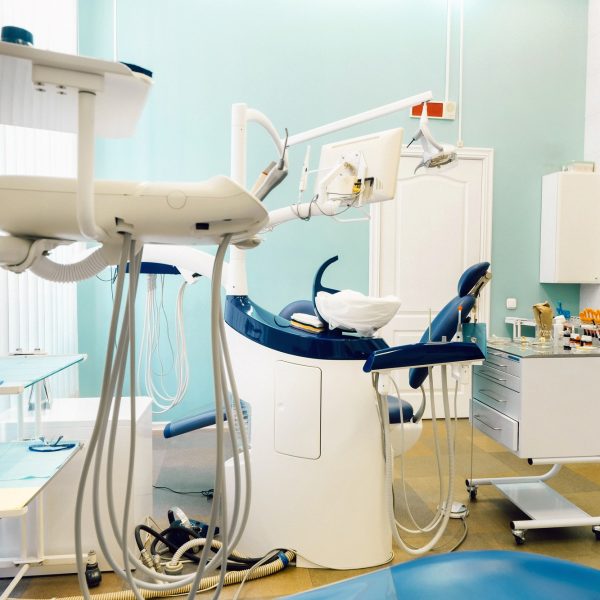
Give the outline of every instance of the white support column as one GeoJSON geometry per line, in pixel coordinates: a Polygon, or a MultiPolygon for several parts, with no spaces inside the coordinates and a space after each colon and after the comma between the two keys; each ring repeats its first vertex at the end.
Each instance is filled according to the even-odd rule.
{"type": "Polygon", "coordinates": [[[24,405],[23,407],[24,399],[24,393],[23,392],[16,394],[16,398],[17,422],[17,439],[21,441],[24,437],[24,405]]]}
{"type": "Polygon", "coordinates": [[[34,437],[37,438],[43,434],[41,430],[42,426],[42,394],[43,382],[39,382],[33,385],[33,390],[35,406],[35,418],[34,437]]]}
{"type": "MultiPolygon", "coordinates": [[[[232,106],[231,143],[231,178],[246,189],[247,130],[247,104],[239,103],[232,106]]],[[[248,289],[245,251],[232,246],[229,251],[228,276],[226,291],[227,295],[248,295],[248,289]]]]}
{"type": "Polygon", "coordinates": [[[77,174],[77,219],[80,231],[83,235],[92,240],[98,240],[106,235],[96,224],[94,206],[94,154],[95,132],[95,92],[80,90],[78,96],[78,151],[77,174]]]}
{"type": "Polygon", "coordinates": [[[26,560],[28,553],[28,523],[27,525],[28,517],[28,513],[24,513],[20,518],[20,534],[21,538],[20,551],[20,556],[21,560],[26,560]]]}
{"type": "Polygon", "coordinates": [[[43,561],[45,557],[44,512],[44,492],[42,491],[36,499],[36,509],[35,513],[36,525],[36,557],[41,561],[43,561]]]}

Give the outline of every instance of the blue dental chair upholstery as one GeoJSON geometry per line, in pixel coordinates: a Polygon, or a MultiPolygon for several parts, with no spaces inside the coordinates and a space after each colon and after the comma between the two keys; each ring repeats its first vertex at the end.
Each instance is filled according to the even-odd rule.
{"type": "MultiPolygon", "coordinates": [[[[466,269],[459,279],[457,287],[457,296],[448,302],[440,311],[432,321],[431,326],[431,341],[440,342],[444,336],[449,342],[455,335],[458,328],[458,309],[462,306],[461,323],[469,322],[469,314],[475,303],[478,294],[483,284],[490,265],[490,262],[480,262],[466,269]]],[[[426,367],[411,369],[409,375],[409,385],[414,389],[419,388],[427,377],[428,371],[426,367]]],[[[429,330],[425,330],[419,342],[429,342],[429,330]]]]}
{"type": "MultiPolygon", "coordinates": [[[[490,262],[481,262],[467,268],[460,277],[457,286],[457,296],[450,300],[440,311],[432,321],[431,330],[427,329],[419,341],[423,343],[429,341],[441,342],[444,338],[449,341],[455,336],[458,328],[458,311],[461,307],[461,323],[470,321],[469,314],[474,305],[481,288],[484,284],[490,266],[490,262]]],[[[400,406],[402,406],[403,422],[413,419],[414,413],[412,405],[404,400],[389,395],[388,399],[390,410],[390,423],[401,423],[400,406]]],[[[318,314],[313,302],[306,300],[299,300],[287,305],[279,314],[283,317],[289,319],[294,312],[301,312],[309,314],[318,314]]],[[[313,283],[313,297],[319,291],[324,290],[334,294],[337,290],[326,288],[322,283],[322,278],[326,268],[338,260],[337,256],[326,260],[318,270],[313,283]]],[[[417,389],[423,384],[427,377],[429,370],[425,367],[411,369],[409,375],[409,384],[413,389],[417,389]]]]}
{"type": "Polygon", "coordinates": [[[556,558],[515,551],[469,551],[443,554],[421,558],[356,577],[338,583],[291,596],[284,597],[293,600],[367,600],[376,599],[385,600],[408,599],[431,600],[462,600],[484,596],[489,600],[569,600],[600,600],[600,571],[556,558]]]}

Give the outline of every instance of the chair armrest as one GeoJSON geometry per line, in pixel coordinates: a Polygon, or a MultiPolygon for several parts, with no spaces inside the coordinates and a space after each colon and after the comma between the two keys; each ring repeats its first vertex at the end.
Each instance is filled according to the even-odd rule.
{"type": "MultiPolygon", "coordinates": [[[[163,434],[164,438],[169,438],[173,437],[209,426],[215,425],[216,421],[216,414],[215,410],[209,410],[202,413],[184,418],[168,423],[163,430],[163,434]]],[[[226,421],[226,416],[224,413],[224,418],[226,421]]]]}
{"type": "Polygon", "coordinates": [[[484,356],[481,350],[476,344],[468,342],[451,342],[447,343],[418,343],[393,347],[372,352],[362,368],[365,373],[403,368],[424,367],[444,364],[474,362],[479,362],[483,360],[484,356]]]}

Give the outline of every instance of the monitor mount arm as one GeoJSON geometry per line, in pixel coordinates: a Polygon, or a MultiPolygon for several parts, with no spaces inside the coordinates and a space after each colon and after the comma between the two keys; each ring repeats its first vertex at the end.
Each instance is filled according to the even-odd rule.
{"type": "MultiPolygon", "coordinates": [[[[242,103],[232,105],[231,154],[231,178],[246,188],[247,150],[247,124],[253,121],[263,126],[273,141],[280,156],[284,156],[285,149],[360,124],[407,109],[414,105],[429,101],[433,97],[430,90],[324,125],[287,137],[287,143],[281,138],[272,122],[262,113],[242,103]]],[[[244,249],[232,246],[230,253],[227,293],[231,295],[248,295],[248,288],[244,249]]],[[[270,214],[270,226],[299,218],[305,213],[310,214],[310,202],[292,207],[281,209],[270,214]]],[[[325,215],[328,211],[327,207],[322,206],[325,215]]]]}

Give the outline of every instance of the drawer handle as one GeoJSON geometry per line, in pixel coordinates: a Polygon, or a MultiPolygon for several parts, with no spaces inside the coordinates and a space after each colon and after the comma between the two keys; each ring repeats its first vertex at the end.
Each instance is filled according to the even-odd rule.
{"type": "Polygon", "coordinates": [[[502,378],[496,377],[490,373],[486,370],[482,370],[482,374],[496,381],[502,382],[507,381],[505,378],[502,378]]]}
{"type": "Polygon", "coordinates": [[[488,390],[484,389],[480,389],[479,392],[480,393],[499,403],[505,403],[508,401],[505,399],[501,399],[497,398],[488,390]]]}
{"type": "Polygon", "coordinates": [[[509,365],[505,364],[495,363],[492,362],[493,366],[497,368],[508,368],[509,365]]]}
{"type": "Polygon", "coordinates": [[[474,414],[474,418],[489,428],[495,431],[500,431],[503,429],[500,427],[494,427],[481,418],[481,415],[474,414]]]}

